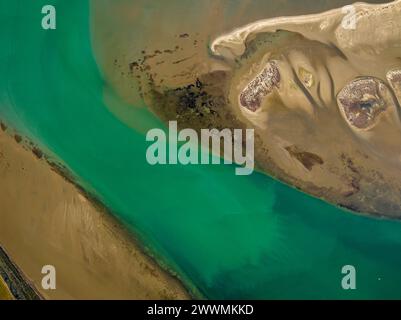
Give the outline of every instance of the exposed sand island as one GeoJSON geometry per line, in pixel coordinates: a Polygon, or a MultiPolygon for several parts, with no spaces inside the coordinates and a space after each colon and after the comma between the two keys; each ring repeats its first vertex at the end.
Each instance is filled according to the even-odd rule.
{"type": "MultiPolygon", "coordinates": [[[[51,168],[37,148],[32,151],[23,144],[22,137],[17,135],[13,138],[7,133],[0,130],[0,245],[4,247],[13,261],[46,299],[186,299],[190,297],[178,280],[160,268],[155,261],[147,256],[136,241],[127,233],[115,219],[101,209],[96,207],[72,184],[68,182],[51,168]],[[52,265],[56,267],[57,275],[57,289],[46,291],[41,288],[42,275],[41,270],[44,265],[52,265]]],[[[0,279],[0,298],[12,298],[4,283],[0,279]]],[[[6,128],[2,123],[2,129],[6,128]]]]}
{"type": "MultiPolygon", "coordinates": [[[[255,162],[259,170],[309,194],[353,211],[378,216],[401,218],[401,120],[400,115],[401,89],[401,0],[385,4],[356,3],[352,6],[353,14],[341,7],[313,14],[263,18],[230,27],[220,22],[224,8],[215,9],[205,24],[185,23],[185,19],[174,24],[173,32],[163,34],[156,23],[142,34],[144,46],[139,48],[134,33],[140,11],[135,4],[114,5],[110,2],[92,2],[95,51],[98,63],[108,81],[119,95],[129,103],[130,110],[113,109],[122,120],[137,128],[139,124],[125,116],[139,105],[145,105],[163,121],[177,120],[179,128],[192,128],[198,130],[204,128],[255,129],[255,162]],[[120,21],[112,23],[106,19],[113,11],[120,21]],[[347,15],[353,22],[347,23],[347,15]]],[[[239,22],[239,17],[250,17],[246,14],[222,21],[239,22]]],[[[260,15],[271,15],[272,11],[260,9],[260,15]]],[[[242,8],[245,13],[251,5],[246,2],[242,8]]],[[[170,11],[166,7],[160,25],[165,22],[164,14],[170,11]]]]}

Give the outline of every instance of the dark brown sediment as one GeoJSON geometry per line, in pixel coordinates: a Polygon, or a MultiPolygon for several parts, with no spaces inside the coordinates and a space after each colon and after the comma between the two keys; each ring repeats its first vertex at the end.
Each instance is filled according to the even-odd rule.
{"type": "Polygon", "coordinates": [[[346,85],[340,92],[338,96],[339,107],[343,110],[346,117],[350,124],[360,129],[363,129],[368,127],[375,123],[379,114],[385,111],[388,107],[386,103],[381,97],[381,91],[388,90],[385,84],[373,78],[366,78],[357,79],[346,85]]]}
{"type": "Polygon", "coordinates": [[[316,165],[320,165],[324,163],[323,159],[317,155],[313,153],[305,151],[300,150],[298,147],[294,146],[288,146],[290,147],[286,147],[286,149],[290,154],[292,156],[302,163],[303,166],[310,171],[311,171],[313,166],[316,165]]]}
{"type": "Polygon", "coordinates": [[[240,94],[240,102],[242,106],[253,112],[260,108],[262,99],[267,95],[271,93],[274,87],[279,87],[280,79],[280,73],[276,64],[274,61],[270,61],[267,66],[263,68],[262,72],[253,79],[245,88],[240,94]]]}
{"type": "Polygon", "coordinates": [[[18,134],[16,134],[15,133],[14,138],[17,143],[20,143],[22,141],[22,137],[18,134]]]}

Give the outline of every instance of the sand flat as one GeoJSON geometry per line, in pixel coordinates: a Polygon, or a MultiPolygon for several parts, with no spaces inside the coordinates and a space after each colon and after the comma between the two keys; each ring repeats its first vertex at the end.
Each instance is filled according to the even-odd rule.
{"type": "Polygon", "coordinates": [[[80,193],[77,188],[51,169],[46,161],[38,159],[31,151],[19,144],[5,132],[0,131],[0,243],[7,251],[12,259],[46,299],[187,299],[189,296],[178,280],[160,268],[155,261],[147,256],[136,241],[128,234],[112,216],[98,209],[80,193]],[[41,270],[44,265],[52,265],[56,267],[57,275],[57,289],[48,291],[41,289],[41,270]]]}

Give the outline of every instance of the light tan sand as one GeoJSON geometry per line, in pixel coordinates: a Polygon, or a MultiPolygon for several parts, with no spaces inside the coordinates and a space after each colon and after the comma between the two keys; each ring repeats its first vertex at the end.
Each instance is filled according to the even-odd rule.
{"type": "Polygon", "coordinates": [[[101,210],[96,209],[74,186],[52,170],[45,161],[37,159],[30,151],[26,150],[7,134],[0,130],[0,244],[6,249],[13,260],[33,283],[43,296],[48,299],[185,299],[190,298],[178,280],[161,269],[154,261],[144,254],[140,247],[113,218],[101,210]],[[44,265],[52,265],[56,267],[57,274],[57,289],[49,291],[43,290],[41,286],[42,277],[41,270],[44,265]]]}
{"type": "MultiPolygon", "coordinates": [[[[217,69],[221,70],[227,68],[215,59],[210,59],[209,47],[213,40],[239,26],[251,24],[255,21],[283,16],[315,13],[349,4],[350,0],[322,1],[298,1],[284,0],[266,1],[244,0],[240,1],[220,0],[206,0],[189,3],[181,0],[159,1],[150,4],[148,0],[124,1],[106,0],[102,1],[92,0],[90,3],[92,44],[97,63],[108,85],[105,89],[105,100],[110,110],[129,126],[142,132],[153,128],[147,126],[148,120],[142,118],[141,107],[150,107],[140,95],[140,91],[146,91],[150,79],[144,73],[151,74],[153,85],[161,92],[167,88],[175,88],[193,83],[196,78],[217,69]],[[144,60],[150,69],[130,74],[129,64],[135,62],[145,68],[144,60]],[[115,93],[126,103],[116,102],[115,93]]],[[[367,1],[376,2],[381,0],[367,1]]]]}
{"type": "Polygon", "coordinates": [[[284,30],[301,33],[309,39],[319,41],[323,43],[330,44],[334,43],[341,48],[348,47],[352,48],[358,45],[367,43],[377,47],[378,43],[398,39],[400,23],[397,19],[392,19],[399,14],[401,1],[397,0],[389,4],[388,3],[378,4],[370,4],[359,2],[352,5],[356,13],[356,24],[355,28],[358,28],[358,32],[350,32],[341,25],[345,15],[344,8],[339,8],[316,14],[293,16],[259,20],[246,25],[226,34],[217,37],[211,44],[211,50],[216,54],[221,54],[220,50],[226,48],[225,53],[229,52],[234,56],[240,56],[245,50],[245,43],[246,39],[255,34],[265,32],[275,32],[278,30],[284,30]],[[393,22],[391,29],[387,29],[385,33],[377,25],[390,20],[393,22]],[[376,38],[379,36],[383,37],[380,39],[376,38]]]}

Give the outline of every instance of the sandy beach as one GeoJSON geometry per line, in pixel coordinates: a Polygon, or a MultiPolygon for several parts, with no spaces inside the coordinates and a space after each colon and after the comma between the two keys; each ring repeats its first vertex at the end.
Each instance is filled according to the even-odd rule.
{"type": "MultiPolygon", "coordinates": [[[[55,172],[38,152],[32,152],[24,143],[19,136],[12,137],[8,129],[6,133],[1,130],[0,135],[0,243],[6,250],[13,261],[46,299],[186,299],[190,297],[178,280],[159,267],[155,261],[147,256],[138,244],[111,215],[96,207],[72,184],[55,172]],[[57,290],[43,290],[41,286],[42,277],[41,270],[44,265],[53,265],[56,269],[57,290]]],[[[7,292],[0,282],[0,297],[8,297],[7,292]]]]}

